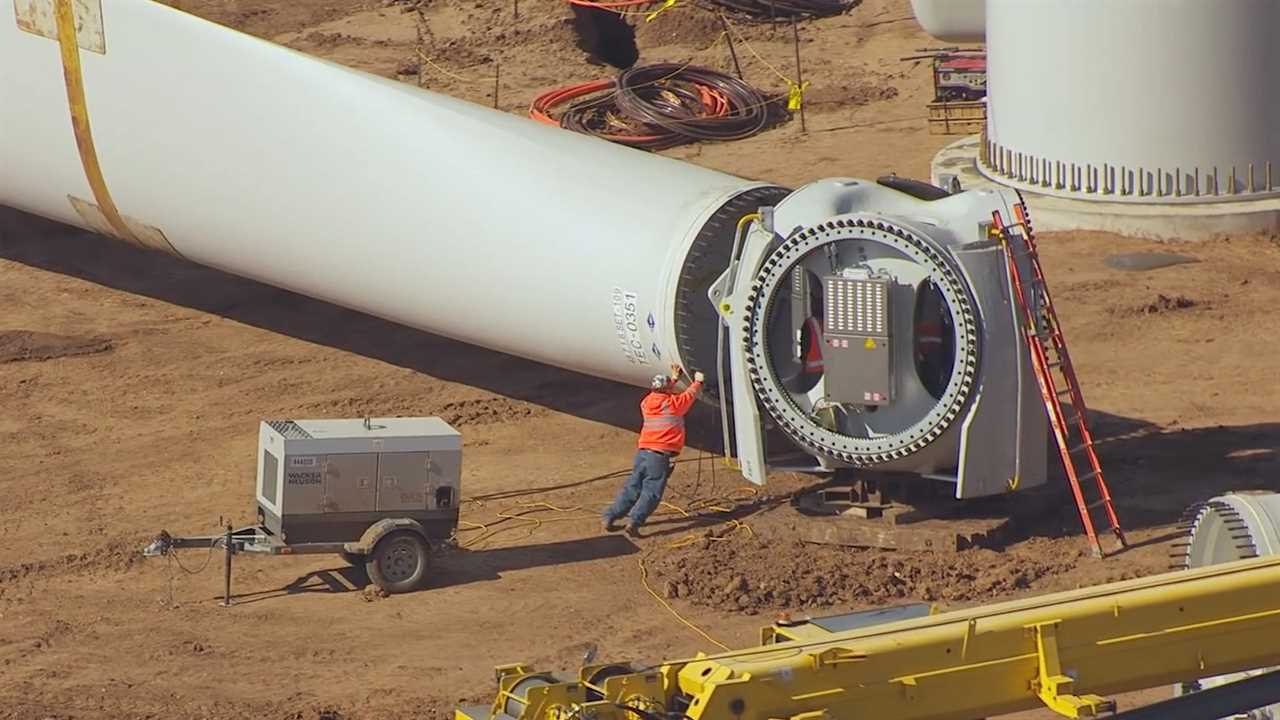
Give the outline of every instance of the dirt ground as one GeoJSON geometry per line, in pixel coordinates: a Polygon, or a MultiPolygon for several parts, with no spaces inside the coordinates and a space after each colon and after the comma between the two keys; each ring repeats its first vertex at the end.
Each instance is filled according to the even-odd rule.
{"type": "MultiPolygon", "coordinates": [[[[491,698],[494,665],[519,661],[547,669],[576,668],[585,647],[595,642],[601,659],[660,660],[712,649],[646,592],[644,582],[709,635],[731,646],[747,646],[778,611],[824,613],[920,598],[952,606],[1082,586],[1164,570],[1177,516],[1186,505],[1229,489],[1278,488],[1275,353],[1280,299],[1280,244],[1275,237],[1233,237],[1177,247],[1090,232],[1045,237],[1045,264],[1102,443],[1101,454],[1135,548],[1101,562],[1087,557],[1069,509],[1050,513],[1008,549],[939,553],[897,553],[805,545],[787,531],[797,519],[784,499],[800,481],[781,476],[756,495],[701,449],[718,432],[714,415],[703,412],[653,533],[635,543],[598,532],[596,517],[631,459],[639,391],[449,341],[0,208],[0,718],[445,718],[456,701],[491,698]],[[263,418],[439,415],[463,430],[465,445],[463,548],[441,555],[426,592],[386,598],[364,591],[368,580],[333,556],[236,560],[234,608],[220,608],[220,559],[189,551],[177,562],[139,557],[155,531],[213,532],[222,521],[250,522],[257,421],[263,418]],[[1199,261],[1149,272],[1116,271],[1103,262],[1111,253],[1173,249],[1199,261]]],[[[521,113],[538,89],[608,73],[575,45],[569,11],[561,0],[521,0],[519,21],[508,3],[455,0],[369,4],[350,0],[171,0],[183,10],[338,62],[492,105],[494,64],[501,63],[498,106],[521,113]]],[[[867,0],[847,16],[802,24],[808,132],[796,120],[744,142],[679,148],[669,154],[736,174],[794,185],[823,176],[928,175],[928,159],[950,138],[929,135],[923,122],[930,81],[927,66],[897,59],[935,43],[917,29],[905,0],[867,0]]],[[[679,5],[636,32],[642,60],[690,60],[730,68],[719,25],[679,5]]],[[[789,28],[740,28],[751,49],[737,48],[749,80],[780,93],[793,66],[789,28]]]]}

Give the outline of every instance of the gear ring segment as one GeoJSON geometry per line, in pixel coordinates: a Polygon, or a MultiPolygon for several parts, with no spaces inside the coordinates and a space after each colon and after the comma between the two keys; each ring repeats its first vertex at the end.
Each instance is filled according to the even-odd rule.
{"type": "Polygon", "coordinates": [[[744,330],[748,370],[755,392],[768,413],[794,442],[819,454],[856,468],[879,465],[906,458],[933,443],[959,418],[970,398],[976,378],[980,352],[976,305],[954,261],[934,243],[892,223],[866,218],[851,217],[831,220],[795,233],[767,257],[749,295],[744,330]],[[788,390],[781,381],[770,346],[770,316],[776,301],[782,294],[793,271],[822,248],[851,242],[883,246],[901,262],[905,261],[919,266],[939,293],[951,315],[954,338],[954,365],[946,386],[928,409],[912,422],[885,432],[865,432],[866,437],[831,430],[815,421],[811,399],[788,390]]]}

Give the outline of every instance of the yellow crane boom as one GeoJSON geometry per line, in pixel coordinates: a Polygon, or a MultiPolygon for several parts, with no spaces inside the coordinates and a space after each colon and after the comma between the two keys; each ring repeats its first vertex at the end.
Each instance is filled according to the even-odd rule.
{"type": "Polygon", "coordinates": [[[761,646],[641,668],[626,664],[590,665],[571,678],[515,665],[498,668],[499,694],[492,705],[457,709],[455,720],[655,720],[673,717],[691,720],[819,720],[860,717],[882,720],[967,720],[1045,706],[1067,717],[1089,717],[1114,710],[1114,703],[1102,696],[1231,672],[1280,664],[1280,557],[1264,557],[1021,600],[836,631],[842,618],[765,627],[761,646]]]}

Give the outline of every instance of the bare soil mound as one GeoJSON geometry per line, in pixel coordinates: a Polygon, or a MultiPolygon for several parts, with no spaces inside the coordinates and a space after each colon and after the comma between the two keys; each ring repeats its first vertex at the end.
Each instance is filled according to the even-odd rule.
{"type": "Polygon", "coordinates": [[[653,568],[662,580],[664,594],[716,609],[748,612],[829,607],[840,605],[886,604],[903,598],[961,604],[1003,596],[1032,588],[1039,581],[1075,570],[1078,558],[1061,554],[1037,558],[979,549],[956,553],[889,553],[807,544],[797,540],[753,538],[740,541],[726,540],[685,547],[654,559],[653,568]]]}
{"type": "Polygon", "coordinates": [[[1165,312],[1192,308],[1203,304],[1199,301],[1180,295],[1171,297],[1163,294],[1159,294],[1154,302],[1144,305],[1139,309],[1142,314],[1155,314],[1165,312]]]}
{"type": "Polygon", "coordinates": [[[35,331],[15,330],[13,331],[0,331],[0,363],[25,360],[47,360],[70,356],[102,353],[113,347],[110,338],[94,337],[66,336],[35,331]]]}
{"type": "Polygon", "coordinates": [[[831,83],[808,94],[806,100],[811,105],[829,105],[845,107],[852,106],[861,106],[892,99],[898,96],[899,90],[883,78],[873,76],[870,80],[860,81],[851,81],[831,83]]]}
{"type": "Polygon", "coordinates": [[[632,19],[635,26],[636,42],[641,48],[655,48],[667,46],[689,46],[699,49],[705,49],[721,40],[724,28],[717,15],[702,11],[692,5],[670,11],[677,15],[671,18],[655,17],[654,22],[645,22],[643,17],[632,19]]]}

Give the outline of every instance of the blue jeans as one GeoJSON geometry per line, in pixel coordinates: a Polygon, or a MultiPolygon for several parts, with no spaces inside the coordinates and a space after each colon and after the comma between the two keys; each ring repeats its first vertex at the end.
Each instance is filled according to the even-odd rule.
{"type": "Polygon", "coordinates": [[[604,520],[613,521],[628,513],[630,524],[638,529],[658,506],[663,496],[668,478],[673,470],[670,456],[650,450],[641,449],[636,453],[631,474],[612,504],[604,513],[604,520]]]}

